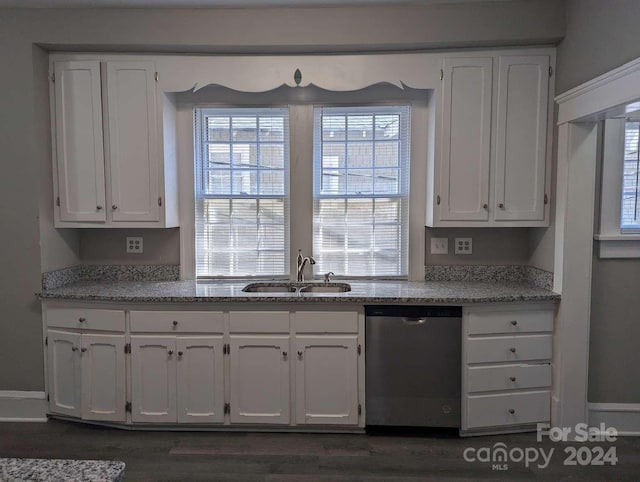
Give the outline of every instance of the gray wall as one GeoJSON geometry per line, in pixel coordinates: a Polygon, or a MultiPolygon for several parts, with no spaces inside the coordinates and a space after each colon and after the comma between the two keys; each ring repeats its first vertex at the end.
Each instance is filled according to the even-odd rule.
{"type": "MultiPolygon", "coordinates": [[[[640,387],[637,382],[640,371],[640,353],[637,342],[640,338],[640,260],[602,260],[597,257],[598,246],[596,242],[593,263],[588,400],[592,402],[640,403],[640,387]]],[[[640,18],[640,2],[635,0],[567,0],[567,27],[566,36],[558,49],[556,92],[561,93],[640,56],[640,30],[637,25],[640,18]]]]}
{"type": "Polygon", "coordinates": [[[553,44],[564,35],[564,4],[555,0],[514,1],[422,6],[305,9],[223,10],[149,10],[127,9],[97,10],[0,9],[0,63],[3,67],[0,77],[0,161],[3,165],[0,182],[0,296],[0,390],[37,390],[43,388],[43,363],[39,306],[33,294],[40,288],[40,271],[77,263],[81,252],[79,234],[71,230],[56,230],[51,227],[50,147],[47,92],[43,56],[34,43],[46,49],[99,51],[236,52],[317,52],[420,49],[446,47],[471,47],[528,44],[553,44]]]}
{"type": "Polygon", "coordinates": [[[180,264],[180,235],[178,227],[171,229],[79,229],[80,245],[80,263],[85,264],[126,264],[130,265],[145,264],[180,264]],[[126,239],[130,236],[143,236],[143,254],[126,253],[126,239]]]}

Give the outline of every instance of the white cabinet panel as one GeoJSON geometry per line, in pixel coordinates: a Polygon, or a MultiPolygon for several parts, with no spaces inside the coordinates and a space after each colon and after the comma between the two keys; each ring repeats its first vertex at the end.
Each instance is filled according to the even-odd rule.
{"type": "Polygon", "coordinates": [[[505,56],[499,58],[496,139],[496,163],[494,215],[496,220],[544,220],[545,173],[546,153],[548,87],[549,77],[549,56],[505,56]]]}
{"type": "Polygon", "coordinates": [[[475,428],[514,425],[548,421],[550,417],[550,391],[528,391],[491,395],[469,396],[467,403],[467,428],[475,428]]]}
{"type": "Polygon", "coordinates": [[[179,337],[176,341],[177,354],[178,418],[178,423],[222,423],[224,419],[224,383],[223,338],[219,337],[179,337]]]}
{"type": "Polygon", "coordinates": [[[87,334],[82,334],[81,353],[82,401],[82,418],[89,420],[122,421],[126,420],[125,403],[125,358],[124,353],[125,335],[87,334]]]}
{"type": "Polygon", "coordinates": [[[51,327],[66,328],[85,330],[93,330],[116,331],[125,333],[125,313],[121,310],[111,310],[76,308],[52,308],[47,310],[46,314],[47,326],[51,327]]]}
{"type": "Polygon", "coordinates": [[[551,332],[553,324],[553,311],[549,310],[534,310],[528,311],[524,310],[518,311],[509,311],[472,312],[468,314],[468,335],[496,334],[512,334],[542,332],[551,332]]]}
{"type": "Polygon", "coordinates": [[[108,104],[108,156],[110,173],[111,213],[113,221],[158,221],[160,209],[159,202],[159,164],[157,140],[158,136],[156,118],[155,67],[152,61],[110,61],[106,63],[107,79],[106,88],[108,104]]]}
{"type": "Polygon", "coordinates": [[[177,418],[176,397],[176,388],[175,337],[131,336],[132,401],[132,421],[137,422],[176,422],[177,418]]]}
{"type": "Polygon", "coordinates": [[[492,87],[492,58],[451,58],[444,61],[444,73],[442,129],[442,145],[439,186],[436,190],[439,203],[439,219],[445,221],[457,220],[464,221],[486,221],[489,217],[489,211],[485,206],[489,201],[489,181],[491,125],[492,87]]]}
{"type": "Polygon", "coordinates": [[[78,417],[81,415],[81,375],[79,351],[81,343],[81,334],[50,330],[48,330],[48,380],[50,401],[49,408],[51,412],[78,417]]]}
{"type": "Polygon", "coordinates": [[[232,336],[230,338],[230,390],[231,423],[255,423],[288,424],[290,420],[289,370],[289,336],[264,335],[260,336],[232,336]]]}
{"type": "Polygon", "coordinates": [[[55,101],[55,136],[59,208],[60,220],[65,221],[88,221],[93,222],[106,220],[105,191],[100,72],[100,63],[96,61],[59,61],[54,64],[55,81],[54,85],[55,101]]]}
{"type": "Polygon", "coordinates": [[[467,368],[467,389],[468,393],[479,392],[536,388],[542,388],[551,386],[552,380],[552,372],[550,363],[544,364],[528,364],[489,366],[475,366],[467,368]]]}
{"type": "Polygon", "coordinates": [[[295,341],[296,359],[295,375],[296,379],[296,423],[301,424],[336,424],[357,425],[358,419],[357,335],[350,336],[297,336],[295,341]]]}
{"type": "Polygon", "coordinates": [[[506,336],[479,338],[469,339],[467,342],[467,363],[473,363],[509,362],[533,360],[543,360],[550,359],[552,355],[552,335],[536,335],[506,336]]]}

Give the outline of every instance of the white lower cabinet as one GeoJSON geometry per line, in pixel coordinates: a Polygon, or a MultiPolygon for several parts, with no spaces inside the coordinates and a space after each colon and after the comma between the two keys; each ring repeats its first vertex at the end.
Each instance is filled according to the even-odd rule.
{"type": "Polygon", "coordinates": [[[48,330],[47,340],[48,354],[49,408],[51,412],[91,420],[124,422],[126,418],[125,407],[125,334],[85,334],[53,330],[48,330]]]}
{"type": "Polygon", "coordinates": [[[348,335],[328,336],[295,336],[296,423],[301,424],[357,425],[359,413],[358,398],[358,355],[357,350],[358,342],[357,335],[348,335]]]}
{"type": "Polygon", "coordinates": [[[223,347],[222,336],[189,336],[185,337],[165,336],[135,336],[131,336],[132,392],[132,422],[191,423],[220,423],[224,422],[223,347]]]}
{"type": "Polygon", "coordinates": [[[290,423],[289,352],[289,336],[277,335],[262,335],[258,336],[230,335],[230,423],[253,423],[286,424],[290,423]]]}

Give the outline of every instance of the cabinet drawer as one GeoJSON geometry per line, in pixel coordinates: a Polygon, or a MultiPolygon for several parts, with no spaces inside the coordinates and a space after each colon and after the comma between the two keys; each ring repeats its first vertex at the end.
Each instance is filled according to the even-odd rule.
{"type": "Polygon", "coordinates": [[[211,333],[224,333],[224,312],[207,312],[191,311],[187,312],[175,311],[131,311],[131,332],[162,332],[183,333],[188,332],[211,333]]]}
{"type": "Polygon", "coordinates": [[[545,388],[551,386],[552,376],[551,365],[547,364],[533,365],[514,365],[516,364],[493,367],[471,367],[467,368],[467,392],[475,392],[539,388],[545,388]]]}
{"type": "Polygon", "coordinates": [[[125,332],[125,316],[124,311],[111,310],[66,308],[51,308],[46,311],[47,326],[52,327],[83,329],[125,332]]]}
{"type": "Polygon", "coordinates": [[[543,360],[550,359],[552,354],[552,335],[526,335],[522,336],[512,336],[467,339],[467,363],[515,362],[515,361],[538,360],[543,360]]]}
{"type": "Polygon", "coordinates": [[[518,333],[541,332],[551,332],[553,323],[553,310],[528,311],[516,311],[492,312],[472,312],[467,315],[468,321],[468,335],[483,334],[518,333]]]}
{"type": "Polygon", "coordinates": [[[260,311],[232,311],[230,314],[230,331],[234,333],[289,333],[290,329],[289,316],[289,311],[270,311],[266,312],[260,311]]]}
{"type": "Polygon", "coordinates": [[[295,329],[297,333],[358,333],[358,312],[295,312],[295,329]]]}
{"type": "Polygon", "coordinates": [[[508,394],[473,396],[467,397],[467,428],[474,428],[524,424],[548,421],[550,417],[550,391],[533,391],[508,394]]]}

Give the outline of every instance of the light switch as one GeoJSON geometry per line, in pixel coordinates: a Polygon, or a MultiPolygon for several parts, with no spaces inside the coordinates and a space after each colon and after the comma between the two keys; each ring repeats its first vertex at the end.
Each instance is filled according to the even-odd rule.
{"type": "Polygon", "coordinates": [[[468,255],[472,254],[472,238],[455,238],[455,254],[461,254],[468,255]]]}
{"type": "Polygon", "coordinates": [[[444,237],[445,238],[431,238],[431,254],[448,254],[448,238],[444,237]]]}

